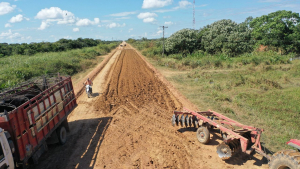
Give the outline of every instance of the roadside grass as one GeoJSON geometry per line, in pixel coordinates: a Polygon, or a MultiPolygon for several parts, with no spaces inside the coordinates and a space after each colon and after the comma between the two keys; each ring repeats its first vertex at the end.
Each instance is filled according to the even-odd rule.
{"type": "Polygon", "coordinates": [[[34,77],[39,76],[45,74],[52,74],[58,72],[62,74],[73,75],[77,73],[90,68],[94,66],[98,63],[97,56],[106,54],[109,52],[119,44],[118,42],[107,44],[99,44],[98,46],[72,50],[61,52],[38,53],[32,56],[16,55],[0,58],[0,89],[10,87],[34,77]]]}
{"type": "Polygon", "coordinates": [[[148,59],[175,87],[202,111],[210,109],[224,114],[229,117],[247,125],[251,125],[265,130],[262,136],[263,145],[272,152],[292,148],[284,144],[291,139],[300,139],[300,127],[299,123],[300,115],[300,106],[299,102],[300,90],[300,60],[291,61],[289,60],[293,55],[288,55],[282,56],[272,51],[266,52],[254,52],[249,54],[245,54],[239,57],[233,58],[224,57],[220,55],[212,56],[203,54],[193,54],[181,59],[177,56],[162,58],[159,56],[151,56],[147,55],[147,49],[143,49],[142,53],[146,55],[148,59]],[[197,66],[191,66],[197,63],[197,66]]]}

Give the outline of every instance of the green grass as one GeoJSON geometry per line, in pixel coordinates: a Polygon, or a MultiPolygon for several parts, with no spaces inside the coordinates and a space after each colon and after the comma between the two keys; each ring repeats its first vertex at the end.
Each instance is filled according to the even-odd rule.
{"type": "Polygon", "coordinates": [[[280,55],[272,51],[264,52],[255,52],[246,54],[233,58],[221,54],[212,56],[199,51],[189,55],[184,58],[179,54],[161,58],[160,55],[156,56],[152,56],[146,52],[150,49],[143,48],[143,52],[155,67],[163,74],[166,72],[166,77],[175,87],[201,110],[206,110],[211,109],[219,112],[244,124],[253,126],[264,129],[262,140],[266,148],[274,152],[285,149],[292,149],[284,143],[292,139],[300,139],[300,127],[299,123],[300,115],[300,106],[299,102],[300,92],[300,60],[288,61],[294,54],[286,55],[280,55]],[[174,72],[170,75],[169,71],[174,72]]]}
{"type": "Polygon", "coordinates": [[[94,47],[89,47],[81,49],[76,49],[63,52],[38,53],[32,56],[16,55],[0,58],[0,89],[10,87],[34,77],[39,76],[45,74],[57,73],[58,72],[62,74],[73,75],[84,70],[89,68],[97,64],[97,56],[105,54],[109,52],[118,45],[118,42],[108,44],[100,44],[94,47]]]}

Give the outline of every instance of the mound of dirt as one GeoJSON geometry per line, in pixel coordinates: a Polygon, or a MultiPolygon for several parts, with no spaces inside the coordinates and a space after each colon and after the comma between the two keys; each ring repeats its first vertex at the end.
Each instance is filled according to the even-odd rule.
{"type": "Polygon", "coordinates": [[[107,113],[112,111],[122,105],[126,106],[128,108],[132,111],[137,111],[141,107],[146,104],[155,103],[160,107],[168,111],[176,110],[182,108],[182,106],[172,95],[167,87],[156,77],[154,72],[150,69],[142,58],[132,49],[123,50],[114,66],[112,68],[111,73],[111,78],[107,86],[106,90],[100,98],[96,102],[95,107],[97,110],[101,110],[107,113]]]}
{"type": "Polygon", "coordinates": [[[49,152],[44,154],[41,158],[39,163],[35,168],[56,169],[81,169],[92,168],[96,169],[111,168],[133,168],[137,169],[144,168],[197,168],[204,169],[227,168],[262,168],[261,160],[248,160],[248,158],[234,157],[226,163],[220,159],[216,153],[216,145],[219,144],[220,138],[216,135],[211,135],[211,140],[209,145],[203,145],[198,142],[196,137],[194,128],[173,128],[170,120],[173,110],[181,110],[182,104],[186,105],[181,96],[164,80],[162,76],[133,49],[128,45],[122,51],[118,49],[114,56],[110,57],[104,67],[95,78],[93,88],[94,96],[89,98],[84,94],[77,98],[78,106],[68,118],[71,131],[68,135],[69,139],[67,143],[63,146],[56,145],[49,148],[49,152]]]}

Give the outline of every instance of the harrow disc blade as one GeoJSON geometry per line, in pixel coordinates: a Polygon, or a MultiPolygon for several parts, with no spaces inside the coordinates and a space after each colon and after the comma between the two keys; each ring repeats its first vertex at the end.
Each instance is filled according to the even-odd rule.
{"type": "Polygon", "coordinates": [[[171,119],[172,123],[173,128],[175,126],[176,122],[176,115],[174,113],[171,119]]]}
{"type": "Polygon", "coordinates": [[[181,126],[184,127],[185,125],[185,118],[183,114],[181,117],[181,126]]]}
{"type": "Polygon", "coordinates": [[[199,127],[198,119],[194,116],[193,117],[194,121],[193,119],[194,125],[194,127],[197,128],[199,127]]]}
{"type": "Polygon", "coordinates": [[[186,125],[186,127],[189,127],[190,125],[189,120],[189,116],[187,114],[185,119],[186,125]]]}
{"type": "Polygon", "coordinates": [[[175,116],[176,120],[176,125],[178,126],[180,122],[180,120],[179,115],[177,115],[175,116]]]}
{"type": "Polygon", "coordinates": [[[232,151],[229,146],[224,143],[220,143],[222,144],[218,145],[217,150],[217,152],[219,156],[222,160],[226,160],[230,158],[232,155],[232,151]]]}
{"type": "Polygon", "coordinates": [[[191,115],[189,118],[190,127],[194,126],[193,125],[193,117],[191,115]]]}

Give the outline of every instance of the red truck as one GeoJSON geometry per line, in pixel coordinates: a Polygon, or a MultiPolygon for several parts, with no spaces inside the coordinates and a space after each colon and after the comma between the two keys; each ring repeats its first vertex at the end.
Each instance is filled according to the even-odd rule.
{"type": "Polygon", "coordinates": [[[44,76],[21,84],[17,87],[0,92],[0,169],[20,167],[27,168],[29,164],[38,162],[38,158],[47,150],[47,141],[56,141],[63,145],[66,142],[69,129],[67,117],[77,105],[72,83],[71,77],[58,75],[53,77],[44,76]]]}

